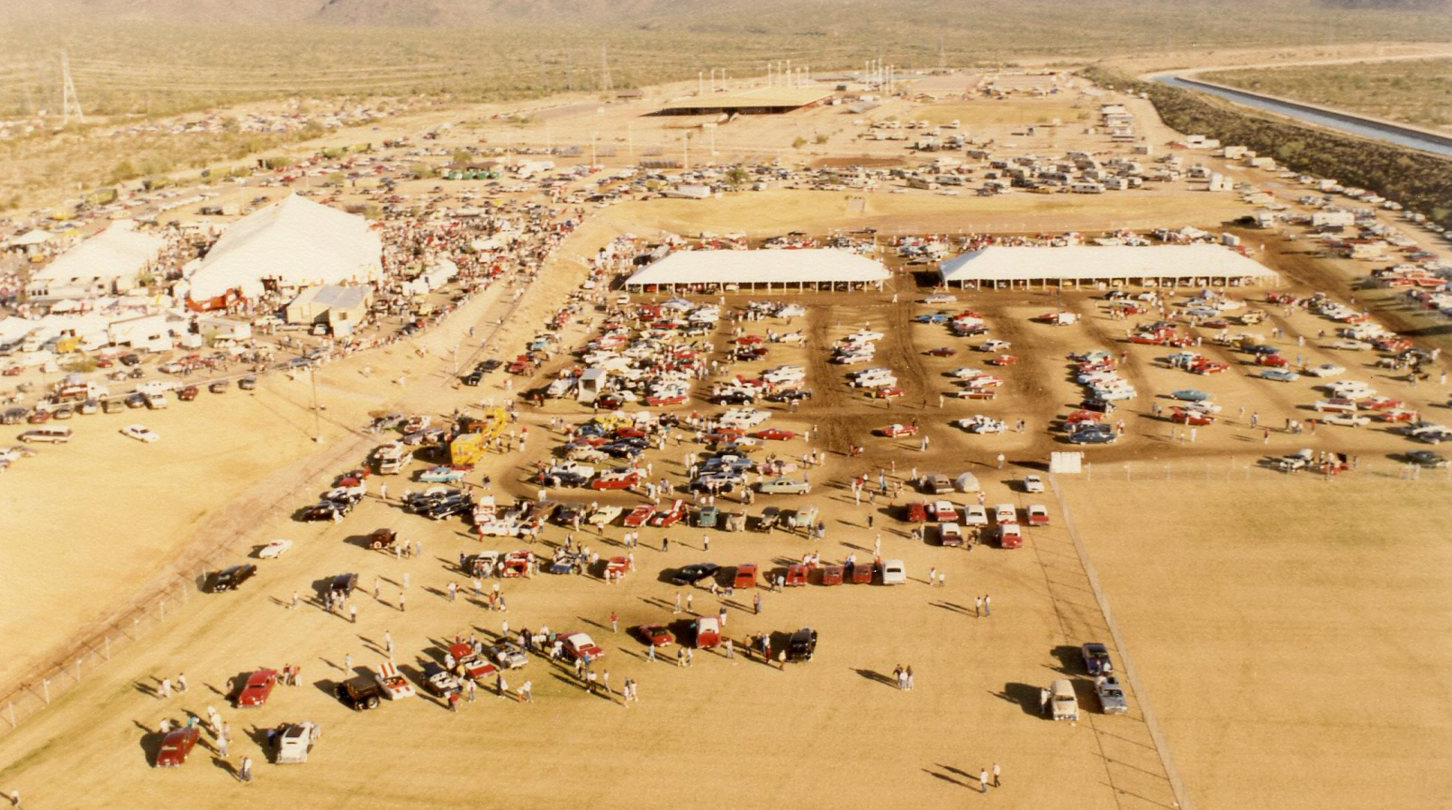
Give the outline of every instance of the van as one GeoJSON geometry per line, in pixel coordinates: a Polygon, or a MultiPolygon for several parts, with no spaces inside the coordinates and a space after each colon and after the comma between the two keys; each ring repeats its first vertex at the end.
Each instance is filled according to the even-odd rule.
{"type": "Polygon", "coordinates": [[[19,439],[26,442],[69,443],[74,432],[68,427],[37,427],[26,431],[20,434],[19,439]]]}

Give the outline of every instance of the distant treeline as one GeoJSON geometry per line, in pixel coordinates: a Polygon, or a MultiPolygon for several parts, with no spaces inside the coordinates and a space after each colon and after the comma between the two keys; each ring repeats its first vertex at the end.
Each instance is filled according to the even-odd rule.
{"type": "Polygon", "coordinates": [[[1198,93],[1158,83],[1141,81],[1096,67],[1084,68],[1082,75],[1098,84],[1147,95],[1165,124],[1183,133],[1204,135],[1231,145],[1243,145],[1296,171],[1336,180],[1344,185],[1369,189],[1452,229],[1452,160],[1408,149],[1356,138],[1260,115],[1198,93]]]}

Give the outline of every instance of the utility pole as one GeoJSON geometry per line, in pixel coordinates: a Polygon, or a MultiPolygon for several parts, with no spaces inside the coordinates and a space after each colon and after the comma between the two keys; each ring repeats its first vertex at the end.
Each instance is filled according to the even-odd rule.
{"type": "Polygon", "coordinates": [[[62,126],[68,125],[73,115],[78,121],[84,116],[69,69],[68,54],[62,51],[61,58],[62,90],[62,126]]]}
{"type": "Polygon", "coordinates": [[[313,440],[316,444],[321,442],[320,412],[316,379],[316,362],[310,362],[309,367],[311,383],[313,404],[313,410],[315,418],[315,427],[313,440]]]}
{"type": "Polygon", "coordinates": [[[602,65],[601,88],[603,92],[608,93],[613,90],[613,85],[608,62],[608,46],[602,44],[602,65]]]}

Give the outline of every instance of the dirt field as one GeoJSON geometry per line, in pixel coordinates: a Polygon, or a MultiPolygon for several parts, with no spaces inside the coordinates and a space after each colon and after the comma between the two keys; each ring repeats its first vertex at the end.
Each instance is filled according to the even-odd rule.
{"type": "Polygon", "coordinates": [[[1383,804],[1409,808],[1440,808],[1452,781],[1428,756],[1452,744],[1452,722],[1436,707],[1448,697],[1441,675],[1452,668],[1452,648],[1444,630],[1452,609],[1444,574],[1451,562],[1444,536],[1449,481],[1343,480],[1329,483],[1266,475],[1251,481],[1074,481],[1064,486],[1073,519],[1092,557],[1197,807],[1258,806],[1313,808],[1334,804],[1383,804]]]}
{"type": "MultiPolygon", "coordinates": [[[[486,332],[503,310],[495,290],[422,341],[338,363],[319,371],[325,443],[313,446],[308,381],[271,379],[254,398],[240,393],[76,423],[80,439],[10,470],[3,502],[22,541],[5,547],[0,633],[24,652],[0,660],[3,679],[179,562],[197,528],[244,532],[235,561],[254,543],[289,536],[297,545],[235,594],[178,593],[165,623],[0,739],[0,791],[22,790],[26,806],[148,807],[202,794],[217,809],[306,800],[313,807],[431,807],[486,780],[492,797],[539,807],[575,807],[583,794],[600,807],[675,807],[683,779],[733,780],[732,800],[747,807],[840,807],[843,801],[936,807],[976,800],[978,769],[1003,766],[1002,800],[1021,807],[1153,808],[1175,799],[1140,707],[1149,699],[1195,806],[1437,806],[1446,778],[1417,765],[1452,736],[1436,707],[1448,661],[1443,472],[1409,483],[1393,478],[1407,441],[1377,425],[1285,434],[1285,420],[1309,418],[1315,380],[1277,383],[1255,378],[1244,354],[1206,343],[1195,349],[1231,368],[1201,377],[1163,364],[1172,348],[1126,344],[1124,322],[1089,292],[963,293],[953,305],[927,306],[909,274],[881,295],[802,295],[806,317],[747,325],[750,332],[805,330],[807,347],[775,346],[764,360],[731,366],[719,377],[802,364],[814,397],[794,412],[774,405],[771,425],[813,433],[769,448],[789,461],[814,448],[828,453],[808,496],[764,496],[755,507],[820,505],[828,531],[821,543],[787,534],[644,528],[635,572],[613,586],[592,576],[542,575],[501,583],[509,611],[487,611],[457,567],[459,553],[524,547],[520,540],[478,542],[456,518],[435,522],[403,512],[396,499],[415,484],[395,475],[340,524],[301,524],[290,517],[380,439],[350,433],[383,405],[436,414],[514,396],[497,374],[476,390],[453,385],[451,350],[471,324],[486,332]],[[382,662],[386,633],[409,677],[455,635],[489,637],[509,629],[587,630],[605,648],[612,695],[587,695],[567,668],[535,656],[508,683],[533,682],[533,705],[495,697],[491,680],[456,714],[425,696],[354,714],[331,696],[334,682],[382,662]],[[1024,548],[959,550],[911,540],[900,509],[915,493],[855,502],[845,483],[858,474],[893,485],[917,472],[978,473],[986,504],[1047,504],[1052,525],[1028,529],[1024,548]],[[1067,444],[1048,430],[1082,395],[1067,367],[1067,353],[1099,348],[1123,355],[1124,371],[1142,394],[1116,411],[1127,432],[1117,444],[1086,449],[1090,473],[1057,482],[1067,498],[1023,492],[1021,478],[1067,444]],[[816,550],[826,562],[870,558],[880,537],[884,557],[905,561],[907,585],[811,585],[763,595],[760,615],[743,589],[726,598],[668,583],[668,571],[698,561],[778,568],[816,550]],[[1075,656],[1082,641],[1112,641],[1063,518],[1067,513],[1089,552],[1147,695],[1130,694],[1128,716],[1102,716],[1075,656]],[[945,373],[991,357],[914,315],[970,308],[1020,356],[994,401],[937,400],[952,387],[945,373]],[[657,621],[688,637],[690,613],[713,614],[724,605],[737,657],[701,650],[691,668],[650,660],[629,627],[657,621]],[[898,368],[906,396],[890,404],[865,398],[825,356],[832,341],[863,326],[886,333],[873,364],[898,368]],[[235,734],[229,760],[201,745],[181,769],[152,771],[159,724],[218,707],[235,734]],[[1304,448],[1354,453],[1365,469],[1329,482],[1254,468],[1259,457],[1304,448]],[[816,660],[778,669],[742,655],[748,634],[782,635],[809,624],[822,637],[816,660]],[[230,709],[228,680],[255,668],[302,664],[302,686],[278,688],[265,708],[230,709]],[[301,719],[320,722],[324,735],[308,764],[288,769],[265,761],[266,728],[301,719]],[[1221,420],[1193,436],[1151,413],[1169,391],[1195,386],[1223,405],[1221,420]],[[1039,718],[1037,691],[1055,677],[1074,677],[1084,713],[1077,727],[1039,718]],[[343,571],[360,574],[357,624],[321,609],[318,588],[343,571]],[[424,546],[422,556],[398,559],[367,549],[362,536],[382,526],[424,546]],[[976,437],[946,423],[981,412],[1027,427],[976,437]],[[870,436],[872,428],[918,420],[932,444],[870,436]],[[164,435],[157,445],[132,444],[113,431],[138,420],[164,435]],[[1078,325],[1054,328],[1028,319],[1058,308],[1081,314],[1078,325]],[[87,469],[87,509],[60,483],[75,468],[87,469]],[[189,693],[158,699],[155,684],[185,670],[189,693]],[[257,761],[254,784],[236,784],[231,771],[244,753],[257,761]],[[624,678],[639,680],[641,701],[626,708],[618,693],[624,678]],[[58,544],[54,515],[79,513],[74,531],[58,544]],[[899,692],[889,673],[911,664],[917,687],[899,692]],[[993,616],[976,616],[975,597],[992,595],[993,616]],[[217,415],[248,430],[218,436],[217,415]],[[117,557],[116,527],[125,527],[127,554],[117,557]],[[943,588],[926,585],[930,568],[947,576],[943,588]],[[691,594],[691,609],[674,613],[676,595],[691,594]],[[172,492],[176,509],[149,498],[172,492]]],[[[876,193],[852,216],[847,193],[784,191],[614,205],[590,215],[505,326],[498,353],[510,354],[583,278],[579,261],[615,235],[878,227],[880,232],[1051,231],[1218,224],[1248,210],[1230,196],[1163,189],[1098,197],[1019,195],[988,199],[876,193]]],[[[1411,385],[1371,366],[1373,355],[1324,347],[1329,321],[1264,305],[1256,291],[1232,291],[1271,316],[1258,330],[1290,356],[1331,363],[1440,419],[1445,385],[1411,385]]],[[[530,437],[523,453],[488,459],[495,493],[535,498],[528,466],[556,446],[549,418],[589,419],[588,408],[559,400],[522,413],[530,437]]],[[[1286,270],[1301,292],[1345,282],[1346,269],[1300,259],[1271,236],[1265,261],[1286,270]]],[[[655,474],[680,481],[689,443],[646,454],[655,474]]],[[[566,502],[641,503],[638,493],[550,491],[566,502]]],[[[623,554],[620,526],[574,537],[605,555],[623,554]]],[[[551,551],[570,531],[551,525],[534,551],[551,551]]],[[[799,123],[775,121],[761,131],[785,139],[799,123]]],[[[581,343],[588,329],[573,323],[564,340],[581,343]]],[[[569,363],[561,356],[531,382],[569,363]]]]}

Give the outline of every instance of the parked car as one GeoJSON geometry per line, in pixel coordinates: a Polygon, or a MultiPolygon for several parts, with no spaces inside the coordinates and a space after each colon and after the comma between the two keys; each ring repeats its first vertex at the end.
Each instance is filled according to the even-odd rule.
{"type": "Polygon", "coordinates": [[[760,482],[757,486],[758,491],[764,494],[808,494],[811,490],[810,482],[803,480],[797,480],[787,477],[781,477],[760,482]]]}
{"type": "Polygon", "coordinates": [[[971,526],[976,525],[988,525],[989,520],[985,506],[976,504],[970,504],[965,507],[964,523],[971,526]]]}
{"type": "Polygon", "coordinates": [[[1126,696],[1117,678],[1113,676],[1106,676],[1095,679],[1095,691],[1100,704],[1101,710],[1104,714],[1124,714],[1128,712],[1128,706],[1126,696]]]}
{"type": "Polygon", "coordinates": [[[379,706],[384,695],[383,689],[371,675],[359,675],[337,684],[334,688],[334,695],[345,705],[357,711],[375,709],[379,706]]]}
{"type": "Polygon", "coordinates": [[[658,624],[639,625],[635,631],[647,644],[657,647],[667,646],[675,642],[674,636],[666,626],[658,624]]]}
{"type": "Polygon", "coordinates": [[[210,579],[208,590],[213,593],[218,593],[235,590],[254,575],[257,569],[255,565],[247,564],[241,564],[228,567],[213,573],[210,579]]]}
{"type": "Polygon", "coordinates": [[[789,637],[786,648],[787,661],[795,662],[809,662],[814,658],[818,637],[817,631],[807,626],[796,631],[789,637]]]}
{"type": "Polygon", "coordinates": [[[708,649],[718,647],[721,640],[719,619],[714,616],[703,616],[693,620],[692,633],[695,647],[699,649],[708,649]]]}
{"type": "Polygon", "coordinates": [[[250,674],[234,697],[234,705],[238,708],[262,706],[266,703],[277,682],[278,675],[277,671],[270,669],[260,669],[250,674]]]}
{"type": "Polygon", "coordinates": [[[257,556],[262,559],[272,559],[280,556],[290,549],[293,545],[293,541],[289,539],[275,539],[258,549],[257,556]]]}
{"type": "Polygon", "coordinates": [[[889,560],[884,560],[881,565],[881,583],[884,585],[892,585],[905,584],[907,581],[907,576],[903,560],[891,559],[889,560]]]}
{"type": "Polygon", "coordinates": [[[1042,478],[1038,475],[1031,474],[1025,476],[1023,482],[1025,491],[1029,493],[1044,493],[1045,487],[1042,478]]]}
{"type": "Polygon", "coordinates": [[[120,433],[125,436],[144,443],[151,443],[156,441],[160,438],[156,433],[144,426],[139,424],[132,424],[120,429],[120,433]]]}
{"type": "Polygon", "coordinates": [[[699,563],[685,566],[677,570],[671,578],[672,582],[679,585],[694,584],[713,577],[720,571],[720,566],[713,563],[699,563]]]}
{"type": "Polygon", "coordinates": [[[604,652],[593,640],[589,635],[581,632],[576,632],[562,635],[562,649],[565,655],[571,660],[577,660],[584,659],[590,661],[598,660],[604,656],[604,652]]]}
{"type": "Polygon", "coordinates": [[[184,764],[187,758],[195,746],[200,736],[200,731],[197,727],[186,726],[171,731],[164,736],[157,753],[154,767],[175,767],[184,764]]]}
{"type": "Polygon", "coordinates": [[[1039,504],[1031,504],[1026,507],[1027,523],[1031,526],[1044,526],[1048,525],[1050,521],[1049,514],[1045,505],[1039,504]]]}
{"type": "Polygon", "coordinates": [[[1066,679],[1055,679],[1050,686],[1050,698],[1051,716],[1055,721],[1064,720],[1075,722],[1079,721],[1079,713],[1077,699],[1071,682],[1066,679]]]}
{"type": "Polygon", "coordinates": [[[1081,655],[1086,671],[1091,675],[1110,675],[1113,671],[1113,666],[1107,648],[1103,643],[1090,642],[1082,644],[1081,655]]]}
{"type": "Polygon", "coordinates": [[[1409,462],[1424,468],[1443,468],[1448,466],[1448,459],[1445,457],[1433,451],[1425,450],[1418,450],[1407,453],[1406,457],[1409,462]]]}
{"type": "Polygon", "coordinates": [[[521,647],[513,642],[503,641],[490,646],[486,650],[487,655],[501,667],[507,669],[517,669],[525,666],[528,662],[527,652],[521,647]]]}

